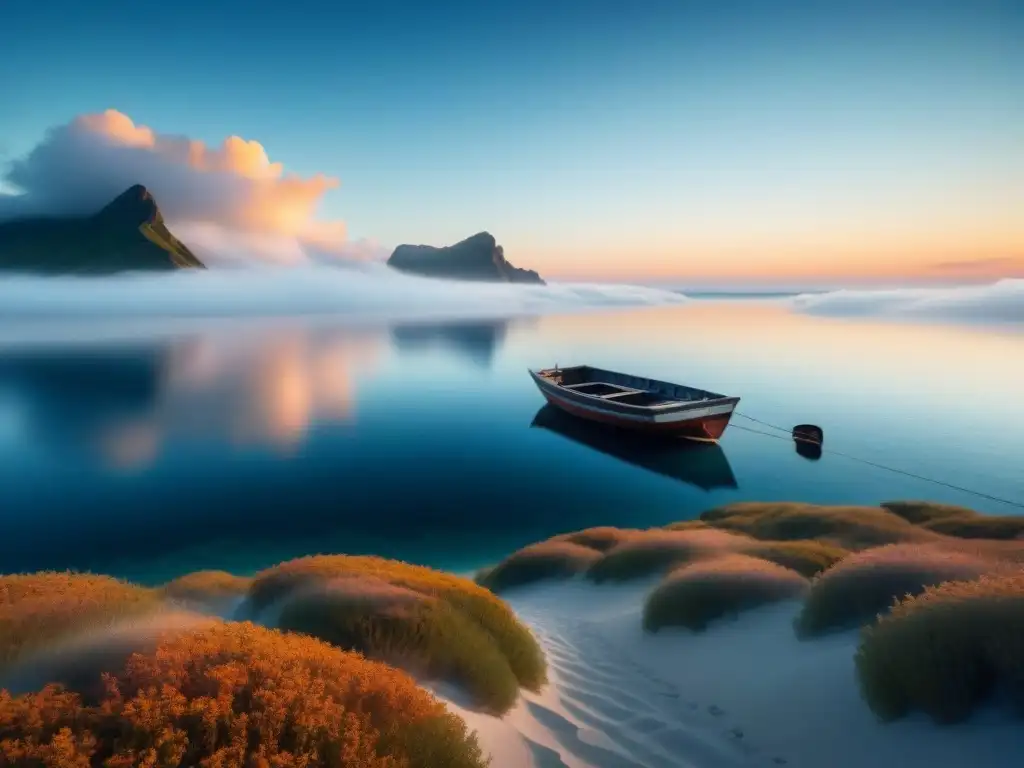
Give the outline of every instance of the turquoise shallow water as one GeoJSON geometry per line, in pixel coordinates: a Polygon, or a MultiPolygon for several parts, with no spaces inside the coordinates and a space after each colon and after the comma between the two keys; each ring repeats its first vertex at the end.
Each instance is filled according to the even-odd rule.
{"type": "Polygon", "coordinates": [[[708,507],[735,500],[789,499],[838,503],[874,503],[893,498],[928,498],[966,504],[986,512],[1015,514],[1022,510],[830,454],[815,462],[797,455],[791,441],[760,434],[761,426],[736,419],[718,447],[656,447],[621,439],[546,410],[525,368],[585,362],[739,395],[741,411],[774,424],[816,423],[824,426],[828,448],[1007,499],[1024,502],[1024,408],[1019,399],[1024,373],[1024,334],[1006,329],[837,320],[793,315],[778,302],[713,300],[672,307],[499,322],[351,328],[281,322],[213,331],[171,332],[143,341],[7,347],[0,358],[0,559],[6,572],[50,568],[91,569],[153,582],[199,567],[248,572],[292,556],[325,551],[371,552],[459,570],[477,567],[520,545],[561,531],[602,524],[644,526],[693,517],[708,507]]]}

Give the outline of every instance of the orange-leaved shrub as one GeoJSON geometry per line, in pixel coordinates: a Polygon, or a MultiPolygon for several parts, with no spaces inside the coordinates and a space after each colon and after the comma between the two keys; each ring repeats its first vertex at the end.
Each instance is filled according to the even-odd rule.
{"type": "Polygon", "coordinates": [[[251,584],[251,578],[243,577],[221,570],[203,570],[185,574],[163,585],[162,592],[170,598],[191,603],[205,604],[216,603],[225,599],[244,595],[251,584]]]}
{"type": "Polygon", "coordinates": [[[772,563],[742,554],[727,554],[686,565],[672,572],[648,595],[643,612],[643,627],[650,632],[668,626],[682,626],[697,631],[705,629],[710,621],[769,603],[797,597],[807,588],[807,580],[797,572],[772,563]]]}
{"type": "Polygon", "coordinates": [[[441,599],[383,581],[375,577],[359,575],[342,577],[303,589],[286,598],[278,620],[281,629],[309,634],[344,649],[359,651],[369,657],[393,664],[422,678],[453,683],[470,694],[477,706],[494,713],[504,713],[515,703],[519,689],[519,683],[506,658],[487,631],[471,618],[441,599]]]}
{"type": "Polygon", "coordinates": [[[542,580],[567,578],[584,572],[601,557],[601,553],[595,549],[566,540],[550,539],[517,550],[493,567],[482,571],[476,578],[476,582],[496,593],[542,580]]]}
{"type": "Polygon", "coordinates": [[[59,642],[49,645],[21,658],[0,674],[0,686],[12,693],[26,693],[38,691],[48,684],[59,684],[81,695],[86,703],[97,703],[105,691],[104,676],[111,671],[121,669],[132,653],[152,653],[159,644],[174,634],[187,632],[208,626],[220,620],[204,614],[170,608],[152,613],[122,619],[112,624],[71,634],[59,642]]]}
{"type": "Polygon", "coordinates": [[[999,688],[1015,697],[1019,706],[1024,700],[1024,570],[1009,574],[987,575],[970,582],[949,581],[901,601],[874,626],[865,629],[856,656],[856,667],[863,695],[873,711],[885,720],[894,720],[914,710],[925,712],[941,724],[965,720],[975,708],[999,688]]]}
{"type": "Polygon", "coordinates": [[[717,554],[739,551],[750,542],[747,537],[713,529],[701,529],[674,531],[659,529],[651,529],[631,537],[610,549],[588,569],[587,576],[597,582],[609,580],[623,580],[659,574],[676,565],[717,554]]]}
{"type": "Polygon", "coordinates": [[[151,652],[133,654],[121,668],[110,671],[100,702],[87,704],[78,693],[55,685],[19,697],[0,690],[0,764],[15,766],[128,768],[132,766],[218,766],[222,768],[249,768],[253,766],[327,766],[333,768],[437,768],[477,768],[486,764],[474,736],[468,733],[464,723],[404,673],[308,637],[281,633],[248,623],[217,623],[188,633],[172,633],[151,652]]]}
{"type": "Polygon", "coordinates": [[[975,555],[930,545],[896,544],[866,550],[852,554],[815,578],[796,623],[797,633],[804,638],[835,629],[845,629],[872,622],[877,615],[890,607],[894,600],[921,592],[927,587],[947,581],[972,579],[1000,567],[996,563],[975,555]]]}
{"type": "Polygon", "coordinates": [[[38,573],[0,576],[0,669],[5,668],[20,657],[74,633],[109,624],[125,618],[159,610],[162,604],[159,592],[106,576],[65,572],[40,572],[38,573]]]}
{"type": "Polygon", "coordinates": [[[257,613],[268,606],[296,592],[336,578],[359,576],[370,577],[438,599],[480,626],[491,638],[508,663],[520,684],[531,689],[538,689],[546,680],[546,664],[542,650],[529,630],[503,601],[491,592],[468,579],[424,567],[372,556],[319,555],[295,559],[263,571],[255,576],[248,595],[250,606],[257,613]]]}

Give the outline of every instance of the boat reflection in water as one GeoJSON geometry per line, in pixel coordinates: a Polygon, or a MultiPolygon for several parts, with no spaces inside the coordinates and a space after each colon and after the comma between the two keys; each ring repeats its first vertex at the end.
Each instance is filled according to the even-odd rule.
{"type": "Polygon", "coordinates": [[[569,415],[550,405],[544,405],[535,416],[530,426],[543,428],[612,457],[655,473],[708,491],[720,488],[739,488],[723,448],[717,443],[699,442],[678,438],[641,435],[631,431],[588,422],[569,415]]]}

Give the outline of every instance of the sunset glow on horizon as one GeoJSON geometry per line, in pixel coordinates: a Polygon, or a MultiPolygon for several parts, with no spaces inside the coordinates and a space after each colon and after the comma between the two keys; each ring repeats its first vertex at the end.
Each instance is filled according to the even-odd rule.
{"type": "Polygon", "coordinates": [[[68,10],[64,35],[41,6],[4,10],[16,34],[3,57],[5,103],[18,105],[0,132],[0,213],[83,211],[133,183],[145,183],[184,241],[196,232],[280,263],[293,263],[307,253],[381,259],[400,243],[451,244],[484,229],[494,234],[511,262],[555,280],[730,286],[969,283],[1024,275],[1024,7],[1004,0],[842,4],[650,2],[637,7],[575,0],[488,8],[459,4],[384,10],[282,7],[257,17],[231,2],[210,7],[187,0],[171,18],[154,8],[126,14],[120,4],[105,1],[68,10]],[[189,41],[187,58],[174,44],[156,50],[147,40],[155,23],[163,41],[189,41]],[[148,88],[123,61],[144,62],[148,88]]]}

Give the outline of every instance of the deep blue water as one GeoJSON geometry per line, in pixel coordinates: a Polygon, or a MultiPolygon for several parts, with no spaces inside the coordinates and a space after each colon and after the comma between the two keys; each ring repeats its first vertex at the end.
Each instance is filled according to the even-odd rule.
{"type": "Polygon", "coordinates": [[[679,307],[489,323],[444,324],[354,329],[279,322],[246,328],[172,332],[141,341],[7,346],[0,356],[0,563],[6,572],[53,568],[89,569],[153,582],[199,567],[249,572],[293,556],[317,552],[371,552],[465,570],[489,562],[514,547],[561,531],[602,524],[645,526],[694,517],[708,507],[740,499],[788,499],[838,503],[873,503],[894,498],[930,498],[965,504],[986,512],[1016,514],[1020,509],[833,455],[814,462],[797,455],[791,441],[758,433],[765,428],[737,418],[719,446],[654,446],[624,439],[546,410],[525,369],[585,362],[739,395],[741,411],[773,424],[817,423],[825,428],[826,447],[1006,499],[1024,502],[1024,411],[1019,398],[1024,374],[1024,334],[1003,330],[798,317],[769,302],[705,301],[679,307]]]}

